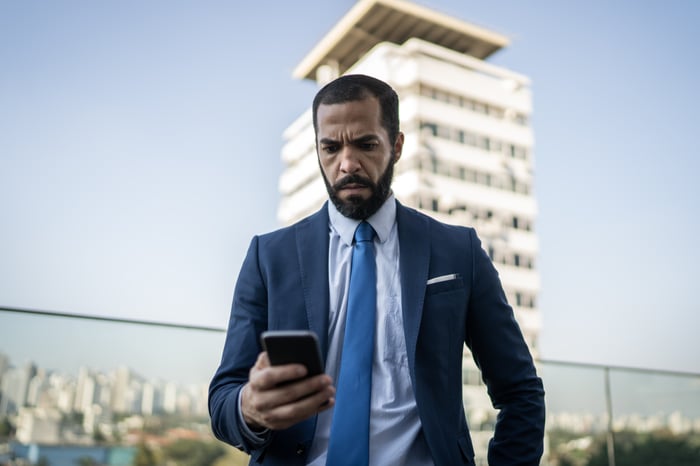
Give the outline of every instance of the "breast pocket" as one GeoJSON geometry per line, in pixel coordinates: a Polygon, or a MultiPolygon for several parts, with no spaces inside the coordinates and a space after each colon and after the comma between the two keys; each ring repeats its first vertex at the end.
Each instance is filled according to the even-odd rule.
{"type": "MultiPolygon", "coordinates": [[[[426,289],[424,311],[423,317],[429,316],[435,319],[446,319],[452,316],[463,314],[466,308],[467,292],[462,279],[458,278],[453,280],[428,285],[426,289]]],[[[455,323],[454,319],[450,319],[455,323]]]]}
{"type": "Polygon", "coordinates": [[[428,284],[426,288],[426,297],[432,295],[454,291],[463,290],[465,286],[461,277],[457,277],[452,279],[428,284]]]}
{"type": "Polygon", "coordinates": [[[430,336],[431,344],[435,346],[435,350],[444,360],[446,354],[452,354],[453,351],[460,352],[464,339],[465,326],[467,307],[467,291],[461,278],[431,284],[427,286],[421,323],[421,331],[423,335],[430,336]]]}

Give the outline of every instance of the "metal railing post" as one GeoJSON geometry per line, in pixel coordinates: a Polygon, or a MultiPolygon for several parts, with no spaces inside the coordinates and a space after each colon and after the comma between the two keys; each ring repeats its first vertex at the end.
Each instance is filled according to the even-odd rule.
{"type": "Polygon", "coordinates": [[[606,440],[607,438],[607,453],[609,466],[615,466],[614,436],[613,427],[613,417],[611,393],[610,382],[610,368],[606,366],[604,370],[605,380],[605,386],[606,408],[608,418],[607,433],[606,440]]]}

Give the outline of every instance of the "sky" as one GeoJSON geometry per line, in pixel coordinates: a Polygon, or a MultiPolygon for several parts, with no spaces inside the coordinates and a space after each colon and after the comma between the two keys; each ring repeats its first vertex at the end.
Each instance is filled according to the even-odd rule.
{"type": "MultiPolygon", "coordinates": [[[[0,1],[0,306],[225,328],[236,277],[252,235],[279,228],[276,216],[283,130],[308,108],[317,89],[315,83],[292,79],[292,69],[352,6],[354,1],[109,1],[67,0],[52,2],[0,1]]],[[[539,208],[536,227],[541,247],[538,263],[542,282],[540,356],[545,359],[700,372],[700,320],[696,266],[700,261],[697,174],[700,168],[695,139],[700,124],[699,53],[700,3],[690,0],[606,1],[426,0],[418,3],[509,36],[511,44],[488,61],[532,78],[535,145],[535,193],[539,208]]],[[[0,311],[0,351],[12,352],[11,346],[56,329],[49,324],[28,325],[0,311]]]]}

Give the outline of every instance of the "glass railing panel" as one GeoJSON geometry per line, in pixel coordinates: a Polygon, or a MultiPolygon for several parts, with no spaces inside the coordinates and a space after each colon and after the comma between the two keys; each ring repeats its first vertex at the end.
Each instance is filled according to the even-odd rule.
{"type": "Polygon", "coordinates": [[[700,389],[700,376],[618,369],[611,369],[611,386],[613,410],[613,423],[615,430],[633,429],[643,431],[647,430],[668,429],[675,432],[687,432],[700,427],[700,389]]]}
{"type": "Polygon", "coordinates": [[[540,362],[537,367],[544,384],[547,414],[546,421],[545,453],[543,464],[580,464],[565,462],[570,459],[568,453],[581,447],[586,447],[593,437],[605,434],[607,425],[606,404],[604,385],[604,372],[602,368],[540,362]]]}
{"type": "MultiPolygon", "coordinates": [[[[101,320],[0,310],[0,466],[26,464],[49,466],[108,465],[233,466],[247,464],[247,456],[212,438],[207,411],[207,385],[218,364],[225,335],[222,329],[101,320]]],[[[700,465],[700,375],[635,370],[540,360],[537,368],[545,384],[547,409],[545,456],[541,464],[589,466],[608,464],[612,453],[619,464],[700,465]],[[645,461],[629,455],[646,451],[645,461]],[[651,450],[659,462],[650,462],[651,450]]],[[[476,373],[466,373],[465,404],[476,445],[485,445],[477,457],[478,464],[486,464],[485,450],[495,417],[483,415],[490,403],[476,373]]]]}
{"type": "Polygon", "coordinates": [[[649,370],[638,370],[569,363],[540,362],[540,370],[545,384],[547,404],[547,452],[543,464],[557,465],[562,464],[585,466],[623,464],[668,465],[683,466],[700,465],[700,375],[671,373],[649,370]]]}
{"type": "Polygon", "coordinates": [[[622,369],[610,369],[610,386],[612,406],[614,449],[617,464],[633,464],[700,465],[700,377],[696,375],[622,369]]]}
{"type": "Polygon", "coordinates": [[[207,386],[219,362],[225,334],[221,329],[185,328],[0,311],[0,464],[37,464],[54,466],[97,465],[202,465],[230,466],[248,463],[246,456],[214,439],[210,429],[207,407],[207,386]]]}

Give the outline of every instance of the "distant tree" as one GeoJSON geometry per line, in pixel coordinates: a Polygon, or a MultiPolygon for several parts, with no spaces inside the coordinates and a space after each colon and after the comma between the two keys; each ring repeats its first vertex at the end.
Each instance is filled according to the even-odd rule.
{"type": "Polygon", "coordinates": [[[570,446],[571,442],[583,439],[580,434],[562,429],[553,429],[548,432],[548,439],[550,451],[549,454],[549,460],[554,464],[558,466],[586,466],[591,453],[585,449],[570,446]]]}
{"type": "MultiPolygon", "coordinates": [[[[615,434],[615,466],[636,466],[640,465],[649,466],[700,466],[700,445],[694,443],[689,436],[674,435],[667,432],[656,432],[652,434],[641,434],[634,432],[620,432],[615,434]]],[[[605,442],[595,442],[592,448],[592,455],[589,460],[588,466],[608,466],[607,448],[605,442]]]]}
{"type": "Polygon", "coordinates": [[[550,459],[557,461],[553,464],[556,464],[559,466],[587,466],[587,454],[582,451],[575,451],[573,452],[569,452],[561,453],[550,455],[550,459]]]}
{"type": "Polygon", "coordinates": [[[134,459],[133,466],[156,466],[158,465],[156,456],[153,450],[147,446],[143,441],[138,447],[134,459]]]}
{"type": "Polygon", "coordinates": [[[157,435],[162,434],[163,431],[167,429],[164,428],[164,419],[160,417],[156,416],[145,417],[144,420],[143,432],[157,435]]]}
{"type": "Polygon", "coordinates": [[[191,440],[190,439],[177,441],[165,447],[163,453],[166,458],[174,461],[180,466],[211,466],[216,460],[225,455],[226,452],[224,446],[218,442],[191,440]]]}
{"type": "Polygon", "coordinates": [[[7,417],[3,417],[0,421],[0,439],[6,439],[14,434],[14,428],[7,417]]]}
{"type": "Polygon", "coordinates": [[[103,432],[98,428],[95,428],[93,432],[93,440],[98,444],[106,443],[107,439],[103,432]]]}
{"type": "Polygon", "coordinates": [[[100,466],[100,463],[95,460],[94,458],[87,456],[81,456],[83,457],[78,458],[75,462],[77,466],[100,466]]]}
{"type": "Polygon", "coordinates": [[[229,445],[225,445],[224,448],[226,452],[223,456],[217,459],[211,466],[246,466],[249,464],[250,456],[246,454],[239,450],[229,445]]]}
{"type": "Polygon", "coordinates": [[[60,430],[62,431],[83,432],[83,422],[84,416],[82,413],[72,412],[71,413],[63,414],[60,421],[60,430]]]}

